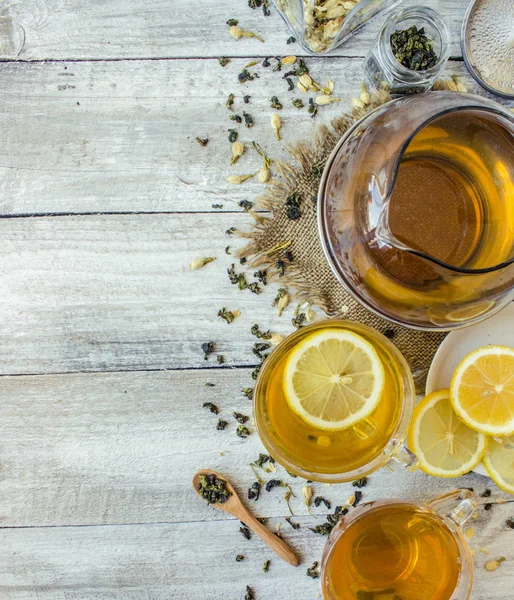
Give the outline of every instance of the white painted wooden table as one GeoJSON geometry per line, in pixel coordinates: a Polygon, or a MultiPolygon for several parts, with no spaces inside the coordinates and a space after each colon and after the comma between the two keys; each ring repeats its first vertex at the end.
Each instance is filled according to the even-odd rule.
{"type": "MultiPolygon", "coordinates": [[[[1,297],[0,346],[0,599],[5,600],[169,600],[239,600],[247,583],[255,589],[256,600],[307,600],[317,598],[319,583],[306,577],[305,570],[320,554],[324,541],[306,528],[316,523],[303,506],[300,480],[293,481],[292,507],[302,528],[294,532],[282,519],[288,514],[280,489],[264,494],[255,507],[301,553],[304,563],[296,570],[271,556],[257,539],[244,540],[237,522],[204,505],[191,491],[190,479],[197,468],[211,466],[227,474],[243,492],[255,480],[248,465],[263,448],[255,434],[245,441],[236,437],[232,411],[250,413],[250,403],[239,391],[252,384],[252,323],[286,334],[292,330],[289,311],[280,320],[270,308],[275,288],[271,285],[259,296],[235,290],[227,280],[225,246],[241,244],[223,233],[229,226],[245,227],[250,221],[237,204],[261,191],[257,182],[240,187],[226,184],[229,156],[227,94],[236,93],[236,110],[241,113],[243,92],[252,96],[248,109],[257,121],[253,130],[240,129],[243,141],[258,140],[272,157],[285,157],[284,143],[311,133],[317,123],[337,115],[341,106],[322,107],[316,122],[290,105],[291,94],[278,74],[258,68],[262,78],[242,86],[235,76],[254,57],[301,53],[297,45],[285,45],[290,34],[274,8],[268,19],[241,0],[153,0],[23,0],[3,3],[3,13],[23,26],[27,40],[17,60],[0,63],[0,283],[1,297]],[[269,97],[275,93],[283,102],[283,142],[275,142],[269,123],[269,97]],[[231,17],[265,37],[265,45],[253,39],[232,40],[224,22],[231,17]],[[218,403],[230,424],[225,432],[215,431],[216,417],[201,407],[204,400],[218,403]],[[214,339],[227,364],[204,361],[200,344],[214,339]],[[241,317],[229,326],[215,316],[221,306],[241,309],[241,317]],[[187,269],[192,257],[215,256],[219,259],[194,274],[187,269]],[[215,58],[223,55],[233,59],[224,69],[215,58]],[[206,149],[196,144],[195,136],[211,139],[206,149]],[[269,574],[260,568],[267,557],[272,559],[269,574]],[[235,563],[238,552],[247,555],[245,562],[235,563]]],[[[480,510],[471,547],[477,549],[474,600],[514,598],[514,532],[504,524],[514,509],[510,502],[480,510]],[[508,558],[494,574],[484,571],[485,561],[502,555],[508,558]]],[[[390,496],[423,500],[460,485],[493,490],[493,500],[508,498],[482,477],[470,475],[457,481],[434,480],[420,474],[380,472],[372,476],[363,498],[390,496]]],[[[362,58],[381,24],[380,18],[330,57],[307,59],[315,79],[333,78],[345,105],[360,89],[362,58]]],[[[448,72],[462,75],[471,90],[485,95],[465,73],[457,39],[467,0],[427,1],[451,21],[454,44],[448,72]]],[[[314,490],[338,504],[351,495],[351,485],[317,486],[314,490]]],[[[260,163],[250,152],[232,170],[238,173],[253,172],[260,163]]]]}

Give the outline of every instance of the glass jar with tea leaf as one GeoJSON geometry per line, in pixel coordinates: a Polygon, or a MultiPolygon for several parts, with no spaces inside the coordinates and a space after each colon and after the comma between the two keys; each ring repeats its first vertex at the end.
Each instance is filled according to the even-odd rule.
{"type": "Polygon", "coordinates": [[[394,93],[409,93],[426,91],[431,88],[444,67],[449,57],[451,46],[449,29],[445,21],[432,9],[418,6],[398,10],[391,15],[384,25],[365,61],[365,71],[368,82],[375,86],[386,86],[394,93]]]}

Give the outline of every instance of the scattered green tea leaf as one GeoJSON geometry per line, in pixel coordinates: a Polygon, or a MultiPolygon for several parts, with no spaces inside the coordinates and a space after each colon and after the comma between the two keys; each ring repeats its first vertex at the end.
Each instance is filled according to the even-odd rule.
{"type": "Polygon", "coordinates": [[[219,407],[213,403],[211,402],[204,402],[202,406],[209,409],[211,413],[218,415],[219,413],[219,407]]]}

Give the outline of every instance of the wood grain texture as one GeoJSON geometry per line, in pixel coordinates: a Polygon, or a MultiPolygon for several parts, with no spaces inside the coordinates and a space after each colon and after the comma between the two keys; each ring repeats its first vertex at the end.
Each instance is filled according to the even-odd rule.
{"type": "MultiPolygon", "coordinates": [[[[1,529],[0,564],[0,595],[6,600],[207,600],[243,598],[246,584],[252,586],[258,599],[277,598],[281,600],[315,600],[320,590],[319,580],[308,579],[305,572],[315,559],[319,561],[325,538],[306,530],[314,523],[311,518],[294,519],[303,527],[295,532],[281,518],[268,521],[273,529],[280,524],[283,537],[302,555],[303,563],[296,569],[275,558],[257,538],[246,541],[239,532],[239,521],[228,521],[100,527],[1,529]],[[262,563],[271,558],[269,573],[262,573],[262,563]],[[240,553],[248,558],[236,564],[235,556],[240,553]]],[[[475,581],[470,600],[511,600],[514,565],[512,550],[514,532],[506,527],[505,519],[512,515],[512,504],[494,507],[490,512],[479,508],[479,519],[473,523],[475,534],[469,544],[474,551],[475,581]],[[501,556],[508,558],[495,572],[486,572],[484,563],[501,556]],[[479,548],[488,548],[489,554],[480,553],[479,548]]]]}
{"type": "MultiPolygon", "coordinates": [[[[272,16],[265,18],[260,10],[250,10],[245,0],[235,3],[230,0],[222,0],[214,4],[209,0],[196,0],[193,5],[186,0],[155,0],[150,3],[143,3],[138,0],[95,0],[85,3],[80,0],[25,0],[7,3],[11,5],[7,12],[25,28],[26,42],[19,58],[26,60],[59,59],[99,59],[233,56],[267,55],[301,53],[298,45],[287,45],[286,41],[291,34],[275,7],[271,8],[272,16]],[[229,36],[226,21],[230,18],[240,19],[240,26],[258,33],[265,39],[265,45],[254,39],[235,40],[229,36]]],[[[453,37],[453,55],[460,56],[460,28],[466,5],[463,0],[426,0],[423,4],[437,9],[448,19],[453,37]]],[[[382,15],[334,52],[338,56],[363,56],[375,38],[384,20],[382,15]]]]}
{"type": "MultiPolygon", "coordinates": [[[[252,384],[248,369],[225,370],[217,369],[209,372],[195,371],[111,373],[0,377],[0,459],[2,467],[0,486],[0,526],[18,527],[201,521],[229,519],[226,515],[208,506],[195,494],[191,484],[194,473],[201,468],[212,468],[229,478],[243,499],[256,477],[249,466],[263,449],[256,432],[245,440],[236,436],[236,422],[232,416],[234,410],[251,416],[251,402],[241,394],[241,389],[252,384]],[[219,417],[201,406],[209,400],[220,407],[219,417]],[[218,417],[229,423],[225,431],[216,431],[218,417]],[[214,383],[216,387],[205,387],[206,382],[214,383]]],[[[386,497],[405,497],[419,502],[460,486],[475,487],[479,493],[492,483],[487,479],[474,474],[454,480],[431,478],[419,472],[413,474],[398,467],[393,474],[385,469],[372,475],[368,486],[362,490],[364,500],[386,497]]],[[[264,491],[258,502],[245,502],[259,516],[288,516],[283,489],[277,488],[268,493],[264,491]]],[[[290,499],[294,515],[308,515],[301,491],[305,483],[301,478],[293,479],[280,467],[275,474],[262,473],[263,479],[278,478],[290,482],[296,497],[290,499]]],[[[336,505],[345,503],[355,490],[350,484],[331,485],[313,484],[315,495],[323,495],[336,505]]],[[[493,487],[496,498],[509,498],[493,487]]],[[[315,514],[324,514],[323,507],[312,509],[315,514]]]]}
{"type": "MultiPolygon", "coordinates": [[[[216,60],[141,61],[27,64],[5,64],[1,66],[3,90],[0,96],[0,214],[7,215],[108,212],[171,212],[214,211],[212,204],[223,204],[223,210],[238,211],[240,199],[254,199],[264,188],[257,181],[250,181],[241,186],[227,184],[226,175],[257,172],[262,161],[251,147],[251,140],[258,140],[272,158],[288,159],[285,145],[310,135],[321,121],[326,122],[350,107],[351,98],[359,94],[362,75],[362,59],[312,58],[308,60],[313,78],[323,82],[330,76],[336,83],[335,94],[342,98],[342,103],[321,107],[316,120],[311,119],[306,108],[300,111],[291,105],[292,98],[302,97],[305,103],[310,95],[296,90],[289,93],[280,73],[258,66],[253,69],[261,75],[260,79],[241,85],[236,77],[249,59],[234,60],[223,69],[216,60]],[[255,118],[255,126],[249,129],[230,120],[225,103],[229,92],[236,93],[235,111],[241,115],[245,109],[255,118]],[[248,150],[234,167],[230,167],[231,145],[228,140],[228,129],[236,127],[248,150]],[[285,107],[280,113],[282,142],[275,141],[270,122],[270,98],[276,94],[285,107]],[[210,140],[207,147],[201,147],[194,139],[199,136],[210,140]],[[241,99],[246,94],[251,94],[251,104],[245,105],[241,99]]],[[[466,72],[463,63],[451,62],[446,74],[458,73],[473,92],[487,95],[466,72]]]]}

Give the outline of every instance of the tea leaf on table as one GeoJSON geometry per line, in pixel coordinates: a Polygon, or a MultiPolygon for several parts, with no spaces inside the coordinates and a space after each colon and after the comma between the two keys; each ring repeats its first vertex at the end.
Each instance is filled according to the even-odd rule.
{"type": "Polygon", "coordinates": [[[195,137],[196,141],[198,142],[200,146],[204,147],[208,145],[209,139],[207,138],[201,139],[203,138],[195,137]]]}
{"type": "Polygon", "coordinates": [[[265,269],[263,270],[259,270],[255,272],[254,272],[253,276],[265,286],[267,285],[267,270],[265,269]]]}
{"type": "Polygon", "coordinates": [[[219,354],[217,356],[217,361],[220,365],[225,363],[225,360],[223,355],[219,354]]]}
{"type": "Polygon", "coordinates": [[[251,431],[244,425],[239,425],[237,428],[236,432],[237,436],[242,438],[245,439],[251,434],[251,431]]]}
{"type": "Polygon", "coordinates": [[[246,588],[246,593],[244,597],[244,600],[255,600],[255,598],[253,590],[250,586],[247,585],[246,588]]]}
{"type": "Polygon", "coordinates": [[[253,293],[257,294],[258,296],[261,292],[261,289],[256,281],[252,283],[248,284],[247,288],[253,293]]]}
{"type": "Polygon", "coordinates": [[[226,104],[226,106],[229,110],[233,110],[233,107],[235,96],[232,92],[228,97],[225,104],[226,104]]]}
{"type": "Polygon", "coordinates": [[[248,493],[247,495],[249,500],[253,500],[257,501],[259,499],[261,488],[261,482],[257,481],[248,489],[248,493]]]}
{"type": "Polygon", "coordinates": [[[271,108],[279,110],[281,110],[283,107],[282,102],[281,104],[277,97],[278,96],[272,96],[270,102],[270,104],[271,108]]]}
{"type": "Polygon", "coordinates": [[[364,478],[361,478],[352,482],[352,486],[355,487],[359,488],[359,489],[366,486],[368,482],[367,477],[362,477],[364,478]]]}
{"type": "Polygon", "coordinates": [[[234,19],[229,19],[226,23],[229,27],[232,26],[237,26],[238,24],[238,20],[234,19]]]}
{"type": "Polygon", "coordinates": [[[244,560],[245,560],[246,556],[244,555],[238,554],[240,555],[236,555],[236,559],[235,557],[236,562],[240,562],[244,560]]]}
{"type": "Polygon", "coordinates": [[[252,399],[253,397],[253,388],[244,388],[241,390],[243,394],[244,395],[249,399],[252,399]]]}
{"type": "Polygon", "coordinates": [[[288,45],[296,42],[296,38],[292,36],[291,36],[287,39],[286,44],[288,44],[288,45]]]}
{"type": "Polygon", "coordinates": [[[233,415],[234,419],[238,422],[242,424],[245,424],[249,419],[249,417],[240,413],[236,412],[234,412],[233,415]]]}
{"type": "Polygon", "coordinates": [[[228,424],[228,422],[221,419],[219,419],[217,424],[216,429],[221,431],[225,429],[228,424]]]}
{"type": "Polygon", "coordinates": [[[291,527],[295,530],[299,529],[301,527],[299,523],[293,522],[290,517],[285,517],[285,519],[291,527]]]}
{"type": "Polygon", "coordinates": [[[238,134],[237,130],[231,129],[229,129],[229,134],[228,138],[229,142],[233,143],[237,141],[238,135],[238,134]]]}
{"type": "Polygon", "coordinates": [[[242,200],[237,204],[246,212],[247,212],[253,208],[254,204],[254,203],[248,200],[242,200]]]}
{"type": "Polygon", "coordinates": [[[201,344],[201,348],[204,353],[204,360],[207,360],[210,354],[214,352],[214,343],[215,342],[211,341],[210,342],[206,342],[201,344]]]}
{"type": "Polygon", "coordinates": [[[241,527],[240,526],[239,530],[245,539],[250,540],[252,536],[251,531],[245,526],[241,527]]]}
{"type": "Polygon", "coordinates": [[[203,384],[205,385],[203,386],[208,387],[215,387],[215,384],[208,382],[207,382],[203,384]]]}
{"type": "Polygon", "coordinates": [[[268,573],[269,572],[269,568],[271,561],[271,560],[267,559],[263,564],[262,568],[264,573],[268,573]]]}
{"type": "Polygon", "coordinates": [[[295,108],[300,109],[304,108],[304,104],[302,100],[297,98],[297,99],[292,100],[292,104],[295,108]]]}
{"type": "Polygon", "coordinates": [[[234,320],[235,316],[233,312],[228,310],[224,307],[218,311],[217,316],[224,320],[229,324],[234,320]]]}
{"type": "Polygon", "coordinates": [[[231,61],[229,58],[225,57],[218,57],[219,64],[223,67],[224,67],[230,63],[231,61]]]}
{"type": "Polygon", "coordinates": [[[322,496],[319,496],[315,497],[313,502],[316,507],[319,507],[321,503],[324,503],[327,509],[331,510],[331,502],[323,497],[322,496]]]}
{"type": "Polygon", "coordinates": [[[319,578],[319,565],[318,561],[314,561],[316,562],[313,562],[312,566],[308,568],[306,572],[308,576],[314,579],[319,578]]]}
{"type": "Polygon", "coordinates": [[[233,234],[236,230],[236,228],[235,227],[231,227],[225,231],[225,234],[228,235],[233,235],[233,234]]]}
{"type": "Polygon", "coordinates": [[[213,474],[201,474],[199,477],[198,489],[201,495],[209,504],[226,502],[231,495],[232,497],[232,492],[228,489],[226,480],[217,477],[213,474]]]}
{"type": "Polygon", "coordinates": [[[245,126],[248,128],[250,128],[254,126],[254,120],[252,116],[248,113],[244,111],[243,110],[243,115],[245,126]]]}
{"type": "Polygon", "coordinates": [[[303,323],[306,319],[306,317],[305,313],[301,313],[294,317],[293,317],[291,321],[293,326],[297,329],[301,327],[303,323]]]}
{"type": "Polygon", "coordinates": [[[258,324],[254,324],[251,328],[251,333],[255,336],[260,339],[270,339],[272,335],[270,331],[262,332],[259,328],[258,324]]]}
{"type": "Polygon", "coordinates": [[[229,116],[230,119],[235,121],[239,124],[242,123],[242,119],[240,115],[236,114],[233,114],[229,116]]]}
{"type": "Polygon", "coordinates": [[[213,403],[211,402],[204,402],[202,406],[202,407],[207,408],[209,409],[211,413],[218,415],[219,413],[219,407],[213,403]]]}

